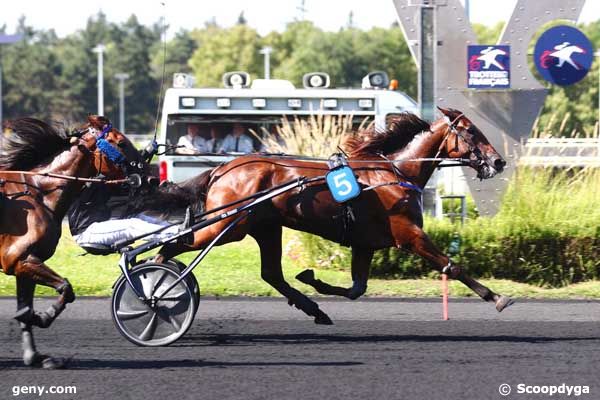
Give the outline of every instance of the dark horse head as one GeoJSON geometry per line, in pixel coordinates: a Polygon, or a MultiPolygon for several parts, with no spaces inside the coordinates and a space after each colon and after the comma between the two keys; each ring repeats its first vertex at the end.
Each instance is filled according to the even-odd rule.
{"type": "Polygon", "coordinates": [[[137,173],[145,175],[148,171],[148,166],[129,139],[122,133],[114,128],[111,123],[106,117],[94,115],[90,115],[86,124],[73,132],[71,136],[79,137],[84,140],[87,145],[96,148],[96,156],[94,162],[94,166],[99,173],[106,174],[113,176],[118,173],[116,169],[120,169],[122,174],[128,174],[137,173]]]}
{"type": "Polygon", "coordinates": [[[477,171],[477,176],[481,179],[488,179],[503,171],[506,162],[491,144],[481,131],[460,111],[452,109],[446,109],[438,107],[444,116],[443,120],[434,122],[431,129],[432,131],[436,129],[446,129],[447,133],[441,146],[439,152],[450,158],[463,159],[468,159],[468,165],[477,171]]]}
{"type": "Polygon", "coordinates": [[[121,178],[133,167],[145,169],[146,166],[133,145],[125,135],[113,128],[109,120],[104,117],[91,115],[83,126],[69,133],[64,130],[34,118],[20,118],[6,123],[12,133],[5,140],[0,161],[0,170],[30,170],[48,165],[60,153],[70,148],[74,148],[91,156],[91,164],[85,167],[94,175],[101,174],[110,178],[121,178]]]}

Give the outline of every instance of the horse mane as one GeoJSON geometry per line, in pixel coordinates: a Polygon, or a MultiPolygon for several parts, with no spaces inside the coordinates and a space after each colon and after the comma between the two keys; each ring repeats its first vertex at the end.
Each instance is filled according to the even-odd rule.
{"type": "Polygon", "coordinates": [[[66,149],[69,145],[67,138],[66,132],[35,118],[20,118],[9,122],[7,125],[11,132],[4,140],[0,155],[0,170],[29,170],[48,163],[49,159],[66,149]]]}
{"type": "Polygon", "coordinates": [[[379,131],[372,126],[345,140],[343,146],[351,157],[370,156],[381,154],[390,154],[398,151],[408,145],[419,133],[430,130],[430,124],[412,113],[405,112],[389,119],[388,124],[388,128],[384,131],[379,131]]]}

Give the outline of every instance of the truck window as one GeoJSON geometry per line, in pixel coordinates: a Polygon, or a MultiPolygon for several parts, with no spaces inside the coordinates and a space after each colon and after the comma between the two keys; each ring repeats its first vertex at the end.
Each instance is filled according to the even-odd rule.
{"type": "MultiPolygon", "coordinates": [[[[267,131],[272,135],[277,135],[277,127],[285,124],[286,118],[289,125],[293,126],[296,119],[303,120],[310,118],[310,116],[278,115],[263,116],[249,115],[191,115],[174,114],[168,116],[166,138],[167,144],[179,147],[171,149],[168,155],[193,155],[204,154],[237,153],[241,154],[268,150],[257,136],[263,137],[267,131]],[[236,139],[241,134],[242,139],[236,139]]],[[[372,121],[372,117],[354,116],[352,120],[352,130],[356,131],[367,127],[372,121]]]]}

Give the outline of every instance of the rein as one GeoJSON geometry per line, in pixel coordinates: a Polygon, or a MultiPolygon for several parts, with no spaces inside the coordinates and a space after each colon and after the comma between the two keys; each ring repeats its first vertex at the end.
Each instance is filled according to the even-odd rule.
{"type": "Polygon", "coordinates": [[[34,176],[39,176],[50,177],[70,181],[87,182],[109,184],[118,184],[129,183],[130,179],[127,178],[110,180],[101,178],[86,178],[75,176],[65,175],[46,172],[19,171],[19,170],[0,170],[0,174],[18,174],[34,176]]]}
{"type": "MultiPolygon", "coordinates": [[[[326,162],[330,160],[327,158],[315,157],[298,155],[294,155],[282,153],[251,153],[243,154],[235,153],[237,154],[225,153],[197,153],[193,154],[185,154],[188,156],[193,156],[197,157],[204,156],[229,156],[254,155],[269,158],[289,159],[293,161],[307,161],[326,162]]],[[[410,162],[442,162],[446,161],[453,162],[453,165],[449,165],[447,167],[462,166],[469,162],[469,159],[448,158],[432,157],[426,158],[415,158],[399,160],[392,160],[388,159],[384,160],[379,160],[349,159],[348,163],[372,163],[389,164],[393,165],[397,163],[410,162]]],[[[438,168],[445,167],[443,166],[439,166],[438,168]]]]}

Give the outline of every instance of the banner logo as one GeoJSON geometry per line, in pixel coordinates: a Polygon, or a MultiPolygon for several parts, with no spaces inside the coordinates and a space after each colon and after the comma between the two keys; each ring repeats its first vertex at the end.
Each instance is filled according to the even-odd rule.
{"type": "Polygon", "coordinates": [[[510,88],[510,47],[505,45],[489,46],[472,45],[468,47],[467,71],[468,69],[467,84],[468,88],[502,88],[500,89],[510,88]]]}
{"type": "Polygon", "coordinates": [[[561,25],[549,29],[542,34],[535,45],[534,58],[537,69],[544,79],[554,84],[563,86],[573,84],[583,79],[591,67],[594,53],[591,43],[587,37],[579,30],[571,26],[561,25]]]}

